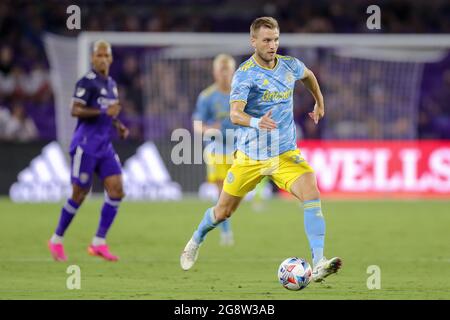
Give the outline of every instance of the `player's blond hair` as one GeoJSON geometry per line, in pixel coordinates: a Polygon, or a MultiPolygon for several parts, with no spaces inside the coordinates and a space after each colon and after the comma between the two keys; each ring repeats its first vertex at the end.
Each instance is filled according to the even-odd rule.
{"type": "Polygon", "coordinates": [[[236,63],[234,58],[230,55],[226,54],[224,54],[223,53],[216,56],[213,61],[213,68],[215,69],[225,62],[233,64],[232,65],[234,69],[236,64],[236,63]]]}
{"type": "Polygon", "coordinates": [[[280,30],[279,27],[277,20],[271,17],[259,17],[253,21],[250,27],[250,33],[251,37],[255,37],[257,32],[261,27],[265,27],[273,30],[274,29],[280,30]]]}
{"type": "Polygon", "coordinates": [[[108,42],[104,40],[98,40],[94,43],[93,48],[93,52],[96,52],[100,47],[106,48],[109,54],[112,54],[111,44],[108,42]]]}

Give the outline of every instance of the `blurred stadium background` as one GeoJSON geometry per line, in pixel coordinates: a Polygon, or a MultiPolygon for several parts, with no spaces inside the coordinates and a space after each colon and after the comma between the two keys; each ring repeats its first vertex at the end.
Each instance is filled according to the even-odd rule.
{"type": "Polygon", "coordinates": [[[299,57],[316,73],[322,86],[328,114],[318,127],[306,117],[313,104],[312,97],[300,87],[295,92],[295,114],[300,144],[306,156],[318,170],[319,182],[325,195],[346,195],[380,196],[393,195],[449,197],[450,188],[449,157],[450,121],[450,5],[447,1],[381,1],[382,30],[368,30],[366,25],[368,1],[353,1],[350,7],[343,1],[279,1],[276,5],[269,1],[245,1],[228,0],[212,1],[157,0],[153,1],[78,1],[82,17],[81,31],[66,29],[67,8],[73,1],[1,1],[0,10],[0,151],[7,156],[0,159],[0,194],[8,194],[16,201],[57,201],[63,199],[68,190],[67,146],[75,123],[68,112],[74,83],[89,67],[88,49],[93,40],[103,38],[112,42],[114,58],[111,74],[117,80],[123,108],[121,118],[132,130],[128,142],[117,142],[117,149],[125,166],[129,199],[178,199],[184,194],[196,194],[205,177],[204,165],[174,165],[169,158],[174,142],[170,140],[172,131],[179,127],[192,131],[191,116],[198,93],[211,82],[211,59],[218,52],[232,53],[239,63],[251,54],[248,38],[248,25],[256,16],[271,15],[279,19],[282,34],[280,53],[299,57]]]}
{"type": "MultiPolygon", "coordinates": [[[[448,265],[450,177],[450,3],[444,0],[408,1],[404,0],[376,1],[381,9],[381,30],[368,30],[366,9],[373,1],[282,0],[278,1],[199,0],[105,1],[44,1],[2,0],[0,4],[0,249],[0,298],[81,299],[393,299],[450,299],[450,277],[448,265]],[[175,165],[171,160],[173,129],[184,128],[192,132],[191,116],[198,93],[212,81],[211,58],[220,51],[232,54],[239,63],[252,53],[248,40],[248,28],[254,17],[273,15],[281,25],[281,53],[299,57],[318,77],[325,97],[326,117],[317,127],[306,116],[313,106],[312,98],[300,84],[295,93],[295,115],[302,152],[317,172],[327,224],[327,253],[343,257],[345,268],[325,286],[313,285],[302,293],[285,291],[276,280],[276,268],[287,256],[298,255],[310,259],[299,204],[284,199],[286,193],[273,190],[281,199],[267,201],[261,214],[254,213],[251,203],[244,203],[232,220],[237,245],[231,248],[219,248],[218,233],[212,233],[193,272],[186,274],[179,267],[179,253],[209,202],[196,199],[214,194],[212,187],[204,184],[205,165],[175,165]],[[124,166],[127,198],[107,241],[121,257],[120,264],[107,264],[87,256],[85,250],[97,222],[101,196],[85,202],[65,242],[70,261],[80,266],[83,274],[82,290],[66,290],[66,264],[53,263],[45,244],[53,229],[62,203],[70,190],[67,148],[75,123],[70,116],[70,98],[75,82],[89,67],[88,53],[91,43],[99,38],[112,41],[114,58],[111,74],[118,83],[123,110],[120,118],[131,128],[131,138],[124,142],[114,141],[124,166]],[[67,7],[73,3],[81,7],[81,30],[66,29],[67,7]],[[366,270],[369,265],[381,266],[382,290],[368,290],[366,270]]],[[[94,191],[100,193],[101,187],[97,180],[94,191]]]]}

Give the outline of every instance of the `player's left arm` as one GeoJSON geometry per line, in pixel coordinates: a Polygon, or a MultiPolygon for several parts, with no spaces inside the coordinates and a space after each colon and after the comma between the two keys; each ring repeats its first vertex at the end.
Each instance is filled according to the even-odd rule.
{"type": "Polygon", "coordinates": [[[305,67],[302,79],[301,80],[305,86],[312,94],[315,100],[315,104],[313,112],[309,112],[309,116],[314,120],[315,124],[318,124],[319,120],[323,118],[325,113],[324,106],[324,101],[322,93],[317,79],[312,71],[305,67]]]}
{"type": "MultiPolygon", "coordinates": [[[[120,114],[118,113],[116,115],[112,117],[112,123],[115,128],[116,129],[120,139],[126,139],[129,135],[129,129],[116,117],[120,114]]],[[[116,99],[117,99],[110,107],[114,106],[118,106],[119,108],[119,112],[122,108],[119,102],[119,98],[117,89],[117,85],[114,81],[114,94],[116,99]]]]}
{"type": "Polygon", "coordinates": [[[129,130],[118,118],[114,118],[112,121],[113,125],[116,129],[120,138],[122,139],[126,139],[129,135],[129,130]]]}

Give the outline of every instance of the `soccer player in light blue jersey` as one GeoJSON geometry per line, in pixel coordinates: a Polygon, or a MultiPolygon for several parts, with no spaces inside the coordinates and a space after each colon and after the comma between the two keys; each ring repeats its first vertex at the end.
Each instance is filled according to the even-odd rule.
{"type": "Polygon", "coordinates": [[[277,55],[279,43],[279,27],[277,21],[269,16],[255,19],[250,28],[252,46],[255,50],[254,55],[240,65],[233,78],[230,99],[231,106],[230,115],[231,121],[240,127],[237,131],[237,148],[232,166],[228,172],[219,200],[215,206],[206,210],[204,217],[185,247],[180,259],[181,267],[185,270],[191,269],[198,257],[199,248],[208,232],[212,230],[220,223],[230,217],[239,205],[243,197],[257,185],[265,176],[269,176],[277,186],[291,193],[303,203],[305,229],[312,253],[313,267],[313,281],[320,282],[340,269],[342,262],[340,258],[325,259],[324,254],[325,223],[321,207],[320,195],[314,171],[302,156],[296,144],[296,132],[293,116],[293,92],[296,81],[300,79],[313,96],[316,102],[313,111],[308,114],[316,124],[324,115],[324,100],[316,77],[301,61],[293,57],[277,55]]]}
{"type": "MultiPolygon", "coordinates": [[[[230,119],[230,107],[229,103],[232,78],[235,70],[236,64],[234,58],[226,54],[218,54],[213,61],[213,71],[214,83],[202,91],[198,97],[195,111],[193,115],[193,123],[194,131],[198,134],[207,134],[215,129],[220,131],[220,136],[214,136],[216,139],[207,145],[205,149],[205,153],[207,170],[207,182],[215,184],[220,192],[227,173],[231,166],[233,160],[232,156],[235,149],[235,145],[234,141],[226,141],[227,130],[235,131],[238,127],[232,123],[230,119]]],[[[230,220],[224,220],[219,226],[221,230],[221,238],[220,243],[224,246],[230,246],[234,244],[234,240],[230,220]]],[[[230,137],[234,140],[234,134],[230,137]]]]}

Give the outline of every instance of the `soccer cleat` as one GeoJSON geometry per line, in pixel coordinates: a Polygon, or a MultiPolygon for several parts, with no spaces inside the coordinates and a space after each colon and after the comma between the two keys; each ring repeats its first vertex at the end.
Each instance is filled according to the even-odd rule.
{"type": "Polygon", "coordinates": [[[67,258],[64,252],[64,247],[62,243],[55,244],[50,241],[48,241],[48,247],[52,256],[53,257],[55,261],[59,261],[63,262],[67,261],[67,258]]]}
{"type": "Polygon", "coordinates": [[[229,232],[222,232],[220,236],[220,245],[223,246],[233,246],[234,244],[234,239],[233,234],[230,230],[229,232]]]}
{"type": "Polygon", "coordinates": [[[119,259],[120,258],[110,253],[109,250],[108,246],[106,244],[102,245],[95,246],[91,244],[88,248],[88,253],[93,256],[96,256],[101,257],[106,260],[109,261],[118,261],[119,259]]]}
{"type": "Polygon", "coordinates": [[[336,273],[340,269],[342,265],[342,261],[339,257],[335,257],[329,260],[327,260],[324,256],[317,264],[313,269],[312,276],[312,280],[315,282],[320,282],[324,281],[325,278],[332,274],[336,273]]]}
{"type": "Polygon", "coordinates": [[[188,270],[192,268],[192,267],[195,263],[198,257],[200,244],[198,244],[191,238],[185,247],[180,257],[180,264],[183,270],[187,271],[188,270]]]}

